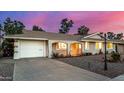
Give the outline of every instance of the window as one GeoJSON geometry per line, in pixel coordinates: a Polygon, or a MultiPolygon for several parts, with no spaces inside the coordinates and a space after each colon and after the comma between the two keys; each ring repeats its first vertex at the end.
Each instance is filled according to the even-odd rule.
{"type": "Polygon", "coordinates": [[[102,49],[102,43],[100,42],[96,42],[96,49],[102,49]]]}
{"type": "Polygon", "coordinates": [[[110,41],[108,44],[107,42],[107,48],[109,49],[113,49],[113,45],[110,41]]]}
{"type": "Polygon", "coordinates": [[[57,49],[66,49],[67,47],[65,43],[58,43],[58,45],[57,49]]]}
{"type": "Polygon", "coordinates": [[[89,50],[89,43],[87,42],[85,42],[85,50],[89,50]]]}

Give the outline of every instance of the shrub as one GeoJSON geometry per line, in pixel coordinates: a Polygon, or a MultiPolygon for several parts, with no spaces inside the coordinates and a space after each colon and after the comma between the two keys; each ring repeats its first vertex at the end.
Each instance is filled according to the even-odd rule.
{"type": "Polygon", "coordinates": [[[62,53],[61,55],[60,53],[59,58],[61,58],[65,57],[62,53]]]}
{"type": "Polygon", "coordinates": [[[6,39],[7,40],[4,40],[2,44],[3,54],[4,57],[12,57],[14,53],[14,43],[12,42],[14,42],[11,38],[10,40],[6,39]]]}
{"type": "Polygon", "coordinates": [[[93,54],[89,52],[82,54],[85,56],[89,56],[93,54]]]}
{"type": "Polygon", "coordinates": [[[102,50],[100,49],[98,54],[103,54],[102,50]]]}
{"type": "Polygon", "coordinates": [[[1,44],[0,46],[0,57],[4,56],[3,55],[3,52],[1,44]]]}
{"type": "Polygon", "coordinates": [[[115,61],[120,61],[120,54],[116,52],[112,51],[114,52],[111,53],[112,61],[117,62],[115,61]]]}
{"type": "MultiPolygon", "coordinates": [[[[64,54],[54,53],[52,54],[52,58],[64,58],[65,57],[64,54]]],[[[67,55],[66,57],[68,57],[67,55]]]]}
{"type": "Polygon", "coordinates": [[[106,54],[109,54],[108,50],[107,52],[106,50],[106,54]]]}
{"type": "Polygon", "coordinates": [[[52,56],[52,58],[59,58],[59,53],[53,53],[52,56]]]}

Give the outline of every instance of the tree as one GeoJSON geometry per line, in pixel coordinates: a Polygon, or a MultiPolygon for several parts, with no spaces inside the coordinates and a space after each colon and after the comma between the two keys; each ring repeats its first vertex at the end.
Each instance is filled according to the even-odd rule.
{"type": "Polygon", "coordinates": [[[41,27],[34,25],[32,28],[33,31],[44,31],[44,32],[46,31],[41,28],[41,27]]]}
{"type": "Polygon", "coordinates": [[[3,29],[1,23],[0,26],[0,31],[4,30],[3,29]]]}
{"type": "Polygon", "coordinates": [[[111,40],[115,38],[115,34],[112,32],[107,32],[107,39],[110,39],[111,40]]]}
{"type": "Polygon", "coordinates": [[[115,40],[116,39],[117,40],[121,40],[123,37],[123,33],[120,33],[116,34],[115,40]]]}
{"type": "Polygon", "coordinates": [[[2,25],[0,23],[0,39],[2,37],[2,33],[3,29],[2,25]]]}
{"type": "Polygon", "coordinates": [[[63,33],[64,34],[68,33],[71,27],[73,27],[73,23],[74,25],[73,21],[66,18],[61,21],[61,25],[59,31],[59,33],[63,33]]]}
{"type": "Polygon", "coordinates": [[[81,35],[88,35],[88,33],[90,29],[84,25],[78,28],[78,34],[81,35]]]}
{"type": "MultiPolygon", "coordinates": [[[[107,35],[107,39],[112,40],[121,40],[123,37],[123,33],[114,34],[113,32],[108,32],[107,35]]],[[[118,52],[118,46],[116,42],[115,47],[116,52],[118,52]]]]}
{"type": "Polygon", "coordinates": [[[107,39],[114,40],[121,40],[123,37],[123,33],[120,33],[116,34],[112,32],[107,32],[107,39]]]}
{"type": "Polygon", "coordinates": [[[8,17],[8,19],[7,17],[4,23],[3,30],[4,31],[6,35],[17,34],[22,34],[23,32],[22,31],[25,27],[23,23],[19,21],[15,20],[14,21],[12,20],[8,17]]]}
{"type": "MultiPolygon", "coordinates": [[[[3,28],[1,24],[1,26],[0,29],[1,27],[3,32],[4,30],[5,35],[21,34],[24,32],[22,31],[25,27],[23,23],[19,21],[15,20],[11,20],[10,18],[6,18],[6,19],[3,24],[3,28]]],[[[13,45],[14,40],[12,39],[5,39],[2,43],[3,56],[13,56],[14,52],[13,48],[14,50],[14,43],[13,45]]]]}

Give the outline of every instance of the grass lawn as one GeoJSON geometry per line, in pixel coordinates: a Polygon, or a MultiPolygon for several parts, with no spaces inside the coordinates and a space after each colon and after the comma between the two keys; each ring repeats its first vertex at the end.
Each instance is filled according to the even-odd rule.
{"type": "Polygon", "coordinates": [[[56,59],[58,60],[65,63],[78,67],[83,68],[81,69],[89,70],[89,71],[104,75],[110,78],[113,78],[122,74],[124,74],[124,62],[118,62],[110,63],[109,61],[108,66],[108,70],[106,71],[104,71],[104,64],[103,59],[104,55],[95,55],[93,56],[87,56],[79,57],[65,58],[60,58],[56,59]]]}
{"type": "Polygon", "coordinates": [[[0,58],[0,81],[12,81],[13,79],[14,63],[14,61],[12,59],[8,58],[0,58]]]}

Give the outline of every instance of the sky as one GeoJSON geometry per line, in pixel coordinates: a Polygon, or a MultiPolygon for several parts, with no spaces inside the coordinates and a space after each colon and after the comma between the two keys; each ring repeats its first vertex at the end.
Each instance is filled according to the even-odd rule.
{"type": "Polygon", "coordinates": [[[71,20],[73,20],[74,24],[72,28],[70,29],[69,33],[77,33],[77,29],[81,26],[84,25],[90,28],[90,33],[99,32],[111,32],[118,33],[123,32],[124,34],[124,12],[118,11],[119,12],[105,11],[24,11],[0,11],[0,23],[4,23],[2,22],[8,17],[9,17],[13,20],[18,20],[22,22],[26,27],[26,29],[27,29],[31,30],[33,25],[37,25],[41,27],[48,32],[58,32],[60,27],[60,23],[62,19],[67,18],[71,20]]]}

